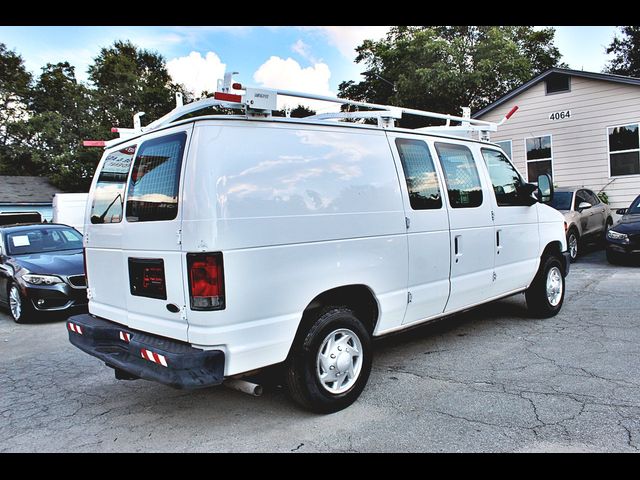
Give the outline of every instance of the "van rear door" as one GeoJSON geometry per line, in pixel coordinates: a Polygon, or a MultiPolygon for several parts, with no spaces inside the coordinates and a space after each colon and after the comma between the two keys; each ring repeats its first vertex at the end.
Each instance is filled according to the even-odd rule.
{"type": "Polygon", "coordinates": [[[181,176],[193,125],[188,125],[166,130],[147,136],[135,146],[135,156],[129,170],[126,192],[120,211],[121,220],[109,235],[107,231],[112,225],[94,223],[93,216],[89,234],[87,254],[88,271],[91,293],[90,312],[110,320],[125,324],[131,328],[186,341],[188,326],[184,313],[185,293],[183,282],[183,260],[180,239],[182,217],[181,204],[181,176]]]}

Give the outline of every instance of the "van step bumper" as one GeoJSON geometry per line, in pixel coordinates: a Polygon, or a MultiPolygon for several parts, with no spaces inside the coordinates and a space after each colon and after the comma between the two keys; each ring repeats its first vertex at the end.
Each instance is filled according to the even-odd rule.
{"type": "Polygon", "coordinates": [[[179,389],[189,389],[206,387],[221,384],[224,379],[224,367],[225,359],[224,352],[217,350],[203,350],[194,348],[187,343],[131,329],[122,325],[88,314],[71,316],[67,321],[67,328],[70,342],[81,350],[104,361],[107,366],[115,369],[117,378],[126,378],[136,377],[158,382],[179,389]],[[130,377],[125,376],[122,372],[130,373],[130,377]]]}

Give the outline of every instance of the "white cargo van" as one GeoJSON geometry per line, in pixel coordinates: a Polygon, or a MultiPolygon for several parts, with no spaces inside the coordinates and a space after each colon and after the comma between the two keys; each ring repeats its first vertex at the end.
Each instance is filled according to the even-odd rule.
{"type": "Polygon", "coordinates": [[[58,193],[54,195],[52,204],[53,210],[53,223],[65,224],[73,227],[81,233],[84,233],[84,216],[88,197],[88,193],[58,193]]]}
{"type": "Polygon", "coordinates": [[[529,310],[536,316],[554,316],[562,306],[569,265],[562,214],[535,199],[549,200],[553,192],[549,176],[540,176],[538,187],[526,183],[499,147],[482,139],[497,125],[463,118],[302,94],[296,95],[371,108],[367,111],[318,115],[300,119],[271,117],[275,96],[280,92],[247,89],[243,96],[223,92],[210,99],[182,106],[145,128],[129,129],[121,138],[109,141],[92,183],[85,219],[85,250],[90,314],[71,317],[68,322],[70,342],[114,368],[118,379],[144,378],[180,388],[207,387],[279,363],[285,367],[287,388],[295,401],[316,412],[332,412],[354,403],[367,382],[372,364],[372,337],[388,334],[524,291],[529,310]],[[410,130],[393,126],[403,114],[423,115],[463,122],[459,127],[410,130]],[[183,116],[213,105],[247,109],[244,115],[183,116]],[[377,124],[335,122],[341,118],[374,118],[377,124]],[[461,136],[459,130],[479,133],[481,140],[461,136]]]}

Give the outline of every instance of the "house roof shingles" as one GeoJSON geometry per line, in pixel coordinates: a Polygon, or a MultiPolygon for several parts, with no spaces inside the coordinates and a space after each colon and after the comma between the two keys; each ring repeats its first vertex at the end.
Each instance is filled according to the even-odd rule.
{"type": "Polygon", "coordinates": [[[63,192],[52,185],[51,185],[46,177],[24,176],[0,176],[0,204],[23,204],[46,203],[51,203],[53,198],[54,194],[63,192]]]}

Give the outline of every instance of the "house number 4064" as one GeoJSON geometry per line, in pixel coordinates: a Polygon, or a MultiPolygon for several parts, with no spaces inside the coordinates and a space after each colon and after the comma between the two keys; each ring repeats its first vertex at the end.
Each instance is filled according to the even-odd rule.
{"type": "Polygon", "coordinates": [[[560,120],[569,119],[571,116],[571,112],[570,110],[566,110],[564,111],[560,111],[551,113],[549,116],[549,120],[560,120]]]}

